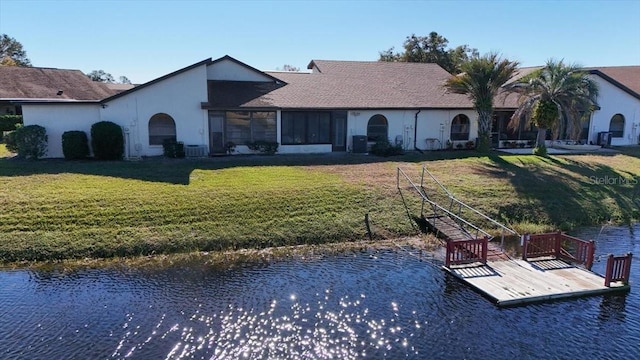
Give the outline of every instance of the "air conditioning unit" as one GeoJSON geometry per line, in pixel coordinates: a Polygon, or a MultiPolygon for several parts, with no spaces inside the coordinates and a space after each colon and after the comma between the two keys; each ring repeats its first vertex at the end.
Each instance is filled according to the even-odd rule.
{"type": "Polygon", "coordinates": [[[187,157],[205,157],[207,154],[207,147],[204,145],[186,145],[184,148],[186,158],[187,157]]]}

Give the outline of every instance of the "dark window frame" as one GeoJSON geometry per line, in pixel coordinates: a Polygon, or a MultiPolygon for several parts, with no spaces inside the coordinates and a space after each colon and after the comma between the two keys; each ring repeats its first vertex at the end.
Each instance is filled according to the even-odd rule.
{"type": "Polygon", "coordinates": [[[258,141],[277,142],[277,113],[274,111],[228,111],[224,113],[224,132],[225,142],[232,142],[238,145],[247,145],[245,144],[258,141]],[[233,132],[238,132],[242,133],[243,129],[237,130],[232,130],[231,127],[230,120],[236,116],[231,114],[239,114],[238,119],[244,116],[248,117],[248,127],[245,131],[247,133],[232,137],[229,135],[233,132]],[[265,116],[258,116],[258,114],[262,114],[265,116]],[[260,124],[263,120],[264,124],[260,124]]]}
{"type": "Polygon", "coordinates": [[[281,141],[282,145],[332,145],[332,132],[333,114],[329,111],[283,111],[281,114],[281,141]],[[312,132],[315,128],[316,132],[312,132]]]}
{"type": "Polygon", "coordinates": [[[388,141],[388,135],[389,131],[388,120],[384,115],[380,114],[375,114],[368,119],[367,126],[367,139],[369,142],[373,142],[377,141],[381,138],[388,141]],[[381,123],[374,123],[379,120],[381,123]],[[379,129],[385,129],[383,131],[379,129]]]}
{"type": "Polygon", "coordinates": [[[163,113],[156,113],[149,119],[148,124],[148,140],[150,146],[162,146],[165,140],[176,141],[177,139],[177,132],[175,120],[169,114],[163,113]],[[157,130],[164,129],[169,129],[168,124],[161,124],[159,123],[169,120],[171,121],[171,126],[173,131],[172,134],[169,132],[163,133],[157,130]]]}
{"type": "Polygon", "coordinates": [[[624,115],[623,115],[619,113],[613,116],[610,120],[609,129],[612,138],[623,138],[624,136],[624,131],[626,119],[625,119],[624,115]],[[616,121],[616,125],[619,125],[620,129],[621,130],[612,130],[612,125],[614,125],[614,121],[616,121]]]}
{"type": "Polygon", "coordinates": [[[470,120],[468,116],[464,114],[457,114],[451,121],[450,135],[451,141],[468,141],[470,134],[470,120]]]}

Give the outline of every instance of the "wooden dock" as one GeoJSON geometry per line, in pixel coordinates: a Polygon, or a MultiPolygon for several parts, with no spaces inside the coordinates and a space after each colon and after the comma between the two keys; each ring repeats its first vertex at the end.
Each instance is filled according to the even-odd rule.
{"type": "Polygon", "coordinates": [[[446,249],[443,269],[492,300],[499,306],[511,306],[560,299],[626,291],[630,289],[629,281],[632,256],[631,252],[621,256],[609,255],[607,259],[606,274],[602,276],[590,271],[595,255],[595,242],[575,238],[561,232],[541,234],[520,234],[457,199],[423,166],[420,185],[415,184],[399,167],[397,173],[397,188],[401,192],[403,188],[399,183],[405,179],[420,197],[422,202],[421,216],[428,230],[446,241],[446,249]],[[501,241],[506,233],[520,237],[522,246],[522,259],[514,259],[504,253],[502,248],[491,242],[493,236],[472,223],[463,212],[470,213],[491,223],[501,231],[501,241]],[[435,189],[440,189],[447,196],[448,208],[432,200],[425,189],[425,173],[436,184],[435,189]],[[430,215],[425,216],[424,209],[432,210],[430,215]]]}
{"type": "Polygon", "coordinates": [[[526,261],[513,259],[506,261],[489,261],[485,264],[477,264],[442,267],[448,272],[473,288],[493,301],[499,306],[511,306],[566,298],[588,296],[629,290],[629,285],[622,282],[611,283],[610,287],[605,286],[605,279],[601,276],[582,268],[571,265],[563,261],[549,258],[543,258],[526,261]]]}

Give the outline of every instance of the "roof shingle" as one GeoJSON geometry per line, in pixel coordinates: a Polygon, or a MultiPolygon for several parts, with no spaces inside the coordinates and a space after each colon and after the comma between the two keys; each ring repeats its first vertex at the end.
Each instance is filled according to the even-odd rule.
{"type": "Polygon", "coordinates": [[[49,68],[6,66],[0,66],[0,99],[45,99],[68,100],[101,100],[120,91],[116,89],[111,89],[105,84],[93,81],[79,70],[72,70],[49,68]],[[58,95],[61,90],[62,94],[58,95]]]}

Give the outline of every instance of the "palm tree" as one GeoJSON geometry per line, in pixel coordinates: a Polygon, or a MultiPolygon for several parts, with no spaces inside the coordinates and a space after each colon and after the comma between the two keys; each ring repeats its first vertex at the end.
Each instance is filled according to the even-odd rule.
{"type": "Polygon", "coordinates": [[[523,119],[526,127],[532,124],[539,128],[535,147],[539,149],[544,147],[547,129],[552,129],[555,138],[565,132],[575,139],[579,136],[583,119],[588,116],[597,104],[598,88],[596,83],[577,65],[565,65],[562,61],[548,60],[544,67],[508,85],[506,89],[519,94],[519,107],[511,118],[510,127],[517,128],[523,119]]]}
{"type": "Polygon", "coordinates": [[[454,93],[462,94],[466,94],[473,103],[478,115],[478,133],[479,139],[478,150],[482,152],[487,152],[490,147],[490,139],[493,111],[493,101],[503,85],[513,76],[518,67],[519,63],[515,61],[511,61],[501,58],[497,53],[490,53],[485,55],[473,57],[469,60],[461,65],[461,73],[448,79],[444,85],[447,90],[454,93]]]}

